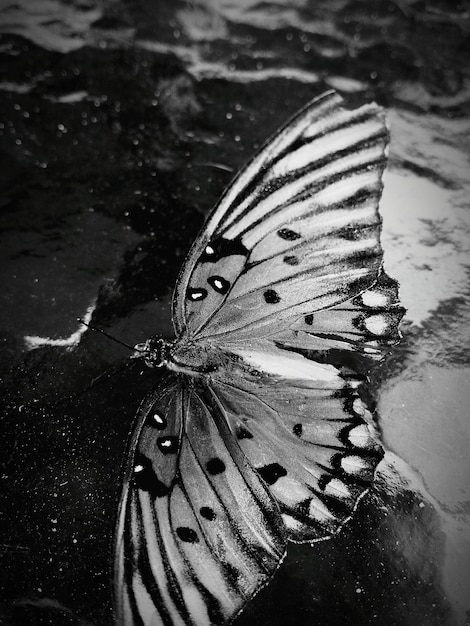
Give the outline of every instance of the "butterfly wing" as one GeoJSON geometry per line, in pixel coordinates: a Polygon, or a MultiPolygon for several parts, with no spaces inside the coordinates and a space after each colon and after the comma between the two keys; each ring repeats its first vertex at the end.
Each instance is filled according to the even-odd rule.
{"type": "Polygon", "coordinates": [[[348,520],[361,496],[367,491],[373,479],[375,469],[382,457],[382,449],[377,438],[371,414],[358,394],[359,379],[353,372],[326,364],[319,364],[300,355],[260,342],[233,351],[260,372],[257,377],[214,379],[210,385],[223,407],[233,436],[251,464],[264,480],[278,504],[291,541],[311,541],[326,538],[336,532],[348,520]]]}
{"type": "Polygon", "coordinates": [[[404,308],[399,305],[397,282],[390,278],[385,272],[381,271],[376,281],[365,291],[351,299],[329,308],[304,315],[274,338],[276,345],[289,349],[313,352],[324,360],[328,360],[331,353],[346,350],[366,355],[375,360],[382,359],[388,348],[400,340],[399,324],[405,312],[404,308]]]}
{"type": "Polygon", "coordinates": [[[171,379],[164,391],[151,393],[140,409],[122,493],[115,545],[115,590],[116,622],[123,625],[140,624],[151,626],[224,624],[240,610],[277,569],[285,550],[285,532],[276,503],[231,436],[220,405],[208,388],[196,388],[183,377],[171,379]]]}
{"type": "Polygon", "coordinates": [[[315,311],[336,305],[356,296],[373,284],[381,268],[382,253],[379,241],[380,221],[377,208],[382,188],[381,177],[384,169],[388,134],[382,110],[373,103],[352,111],[342,108],[341,99],[335,92],[327,92],[308,105],[271,139],[229,187],[191,250],[179,277],[175,292],[173,316],[177,334],[195,337],[212,337],[231,334],[259,337],[279,332],[296,319],[315,311]]]}

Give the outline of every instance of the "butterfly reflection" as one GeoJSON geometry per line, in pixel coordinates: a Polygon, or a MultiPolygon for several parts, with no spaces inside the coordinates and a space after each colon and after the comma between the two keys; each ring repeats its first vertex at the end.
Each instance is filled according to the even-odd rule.
{"type": "Polygon", "coordinates": [[[173,321],[177,338],[172,344],[155,337],[136,347],[149,366],[164,366],[168,371],[164,384],[146,398],[139,410],[124,481],[115,544],[115,611],[117,624],[152,626],[224,624],[232,619],[275,572],[283,558],[288,540],[310,542],[335,534],[348,519],[371,482],[383,452],[374,433],[372,416],[357,394],[359,378],[352,370],[337,365],[339,351],[353,351],[379,360],[385,348],[398,340],[398,324],[404,310],[398,305],[397,284],[383,272],[378,209],[388,138],[383,110],[373,103],[348,111],[337,94],[329,91],[311,102],[270,139],[225,192],[190,251],[176,285],[173,303],[173,321]]]}

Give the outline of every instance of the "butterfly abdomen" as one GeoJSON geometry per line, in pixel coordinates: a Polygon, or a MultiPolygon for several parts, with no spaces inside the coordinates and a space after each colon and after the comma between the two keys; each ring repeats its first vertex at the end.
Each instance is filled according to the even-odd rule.
{"type": "Polygon", "coordinates": [[[268,385],[273,384],[280,380],[296,380],[309,387],[313,380],[315,385],[321,384],[321,380],[329,381],[329,375],[328,366],[319,365],[300,356],[285,352],[285,357],[279,355],[279,351],[275,356],[257,341],[245,342],[241,345],[233,344],[218,346],[208,341],[203,340],[195,341],[182,340],[176,342],[172,345],[169,357],[165,364],[168,369],[208,383],[212,381],[218,381],[230,384],[241,377],[249,384],[257,384],[261,382],[268,385]]]}

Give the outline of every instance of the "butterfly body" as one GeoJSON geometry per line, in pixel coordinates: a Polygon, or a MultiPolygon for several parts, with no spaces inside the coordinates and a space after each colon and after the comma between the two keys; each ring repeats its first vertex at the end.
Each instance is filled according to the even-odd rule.
{"type": "Polygon", "coordinates": [[[135,358],[144,356],[146,363],[149,367],[164,367],[168,370],[208,384],[212,382],[222,382],[229,383],[234,380],[242,380],[244,384],[255,383],[259,385],[273,385],[282,381],[299,381],[304,379],[304,384],[319,384],[321,380],[330,380],[329,371],[336,372],[331,366],[317,363],[290,352],[283,352],[272,347],[268,342],[261,340],[232,344],[223,348],[216,344],[205,339],[197,341],[179,340],[167,342],[157,336],[136,347],[135,358]]]}
{"type": "Polygon", "coordinates": [[[133,358],[143,358],[149,367],[165,367],[169,370],[194,376],[202,376],[218,369],[223,359],[221,351],[216,345],[212,345],[209,341],[195,341],[184,339],[179,339],[170,342],[156,336],[136,346],[133,358]]]}
{"type": "Polygon", "coordinates": [[[130,447],[116,534],[116,621],[123,626],[223,625],[232,619],[275,572],[285,553],[287,541],[316,541],[333,535],[348,520],[371,483],[382,453],[371,413],[360,398],[360,377],[341,363],[340,355],[353,354],[377,359],[399,338],[398,325],[404,310],[398,305],[397,284],[383,272],[378,208],[388,137],[383,111],[373,103],[352,111],[345,109],[338,95],[330,91],[310,103],[268,142],[228,188],[188,255],[175,288],[173,315],[176,339],[169,343],[156,336],[137,346],[134,356],[142,356],[148,366],[168,369],[164,383],[141,403],[130,447]]]}

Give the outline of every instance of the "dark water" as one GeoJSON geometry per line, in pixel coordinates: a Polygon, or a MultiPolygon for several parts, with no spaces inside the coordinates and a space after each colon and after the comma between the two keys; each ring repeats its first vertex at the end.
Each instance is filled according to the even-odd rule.
{"type": "Polygon", "coordinates": [[[236,624],[363,625],[461,625],[470,623],[470,398],[468,275],[470,173],[470,5],[456,2],[346,0],[274,2],[202,0],[198,3],[170,1],[17,0],[0,2],[1,257],[0,324],[4,408],[1,417],[0,566],[1,625],[73,624],[107,626],[111,624],[111,545],[123,453],[137,404],[155,382],[155,374],[125,367],[126,350],[80,328],[75,318],[93,314],[94,322],[132,344],[156,333],[171,336],[169,298],[181,262],[209,210],[232,175],[277,126],[312,97],[333,86],[354,106],[373,99],[388,108],[392,141],[382,206],[386,271],[400,280],[402,299],[408,310],[402,343],[371,376],[371,392],[377,402],[386,454],[375,486],[347,528],[335,539],[310,546],[292,546],[274,581],[257,596],[236,624]],[[112,365],[117,372],[78,397],[70,398],[112,365]],[[45,409],[33,411],[24,407],[35,403],[45,409]]]}

